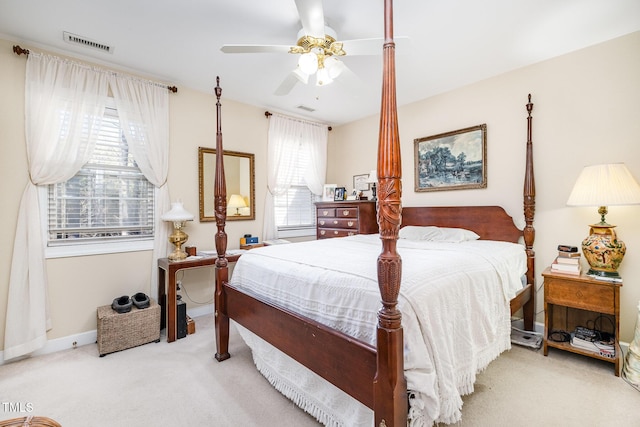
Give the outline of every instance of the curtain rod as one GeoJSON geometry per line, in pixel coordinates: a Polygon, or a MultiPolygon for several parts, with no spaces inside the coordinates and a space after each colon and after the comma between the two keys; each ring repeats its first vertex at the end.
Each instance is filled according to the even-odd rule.
{"type": "MultiPolygon", "coordinates": [[[[289,119],[297,120],[301,122],[308,123],[316,125],[319,125],[320,123],[309,121],[304,120],[293,117],[281,115],[284,117],[291,118],[289,119]]],[[[266,112],[264,114],[266,118],[268,118],[274,114],[268,111],[264,111],[266,112]]],[[[332,127],[330,126],[328,126],[328,130],[331,131],[332,131],[332,127]]]]}
{"type": "MultiPolygon", "coordinates": [[[[28,56],[31,52],[27,49],[24,49],[18,45],[14,45],[13,48],[13,52],[18,55],[22,55],[23,54],[28,56]]],[[[166,86],[166,87],[170,92],[175,93],[178,91],[177,87],[175,86],[166,86]]]]}

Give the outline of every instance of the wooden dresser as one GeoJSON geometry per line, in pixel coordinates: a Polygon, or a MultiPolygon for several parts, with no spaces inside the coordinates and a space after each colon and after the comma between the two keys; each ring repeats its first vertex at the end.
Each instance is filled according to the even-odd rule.
{"type": "Polygon", "coordinates": [[[341,202],[316,202],[317,224],[317,239],[349,236],[357,234],[369,234],[378,233],[378,227],[376,215],[376,202],[372,201],[345,201],[341,202]]]}

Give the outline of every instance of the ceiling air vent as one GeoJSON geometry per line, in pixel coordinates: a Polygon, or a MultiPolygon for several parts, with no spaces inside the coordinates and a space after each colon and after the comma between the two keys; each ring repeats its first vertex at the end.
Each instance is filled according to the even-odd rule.
{"type": "Polygon", "coordinates": [[[296,108],[304,110],[308,112],[314,112],[315,110],[316,109],[307,106],[301,105],[300,105],[296,107],[296,108]]]}
{"type": "Polygon", "coordinates": [[[113,53],[113,47],[107,45],[103,43],[97,42],[81,36],[70,33],[65,31],[63,34],[63,39],[67,42],[73,44],[79,45],[97,50],[108,53],[113,53]]]}

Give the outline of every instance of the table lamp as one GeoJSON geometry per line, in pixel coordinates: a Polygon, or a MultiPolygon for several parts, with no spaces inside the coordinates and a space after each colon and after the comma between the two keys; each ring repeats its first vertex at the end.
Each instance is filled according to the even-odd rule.
{"type": "Polygon", "coordinates": [[[186,221],[191,221],[195,218],[192,214],[185,210],[181,201],[176,202],[171,204],[171,210],[161,216],[162,221],[173,222],[174,227],[174,231],[169,237],[169,242],[175,246],[174,250],[168,257],[169,260],[176,261],[187,259],[187,254],[182,249],[182,245],[188,240],[188,236],[183,230],[186,221]]]}
{"type": "Polygon", "coordinates": [[[376,193],[376,186],[378,181],[377,174],[376,170],[371,170],[371,171],[368,178],[366,182],[372,184],[372,200],[375,201],[377,200],[376,193]]]}
{"type": "Polygon", "coordinates": [[[239,216],[240,215],[239,210],[241,208],[247,207],[245,200],[241,195],[237,194],[232,194],[228,203],[227,207],[230,208],[235,208],[236,210],[235,216],[239,216]]]}
{"type": "Polygon", "coordinates": [[[606,223],[605,216],[608,212],[607,206],[640,204],[640,186],[623,163],[593,165],[585,167],[579,176],[567,201],[567,206],[599,206],[598,212],[601,216],[601,222],[590,225],[590,235],[582,241],[582,251],[590,267],[588,274],[595,276],[609,278],[620,278],[617,270],[623,259],[626,249],[625,243],[618,239],[613,225],[606,223]]]}

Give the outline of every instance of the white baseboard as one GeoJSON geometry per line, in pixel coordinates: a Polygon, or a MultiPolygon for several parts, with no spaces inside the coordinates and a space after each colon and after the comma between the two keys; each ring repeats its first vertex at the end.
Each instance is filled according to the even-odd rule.
{"type": "MultiPolygon", "coordinates": [[[[523,319],[518,319],[516,320],[512,320],[511,325],[512,323],[512,326],[519,329],[524,330],[524,323],[523,319]]],[[[544,325],[543,323],[535,322],[534,324],[534,328],[535,332],[542,334],[544,333],[544,325]]]]}
{"type": "Polygon", "coordinates": [[[189,309],[186,313],[192,318],[206,315],[213,314],[214,310],[214,305],[212,304],[206,304],[208,305],[204,305],[189,309]]]}
{"type": "MultiPolygon", "coordinates": [[[[97,329],[89,331],[54,339],[48,340],[44,347],[34,352],[27,356],[15,358],[9,361],[4,361],[4,351],[0,351],[0,367],[4,364],[23,359],[24,358],[48,354],[77,347],[84,345],[93,344],[97,342],[97,329]]],[[[192,318],[214,313],[214,304],[209,304],[193,308],[188,310],[187,314],[192,318]]]]}

